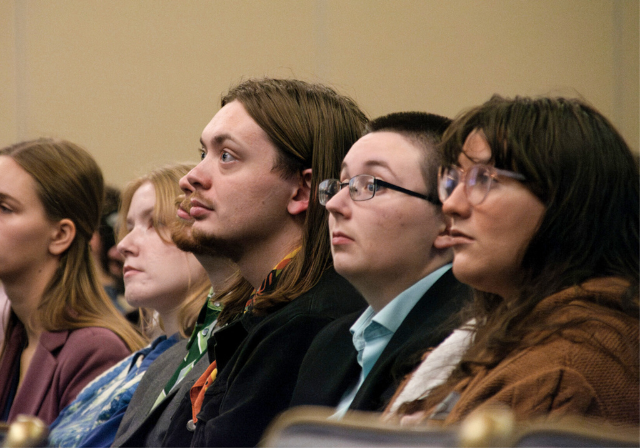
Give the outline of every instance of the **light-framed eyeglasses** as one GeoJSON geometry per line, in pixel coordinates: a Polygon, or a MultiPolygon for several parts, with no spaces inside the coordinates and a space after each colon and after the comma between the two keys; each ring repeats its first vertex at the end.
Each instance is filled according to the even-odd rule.
{"type": "Polygon", "coordinates": [[[326,206],[327,202],[343,188],[348,186],[351,199],[354,201],[365,201],[373,198],[378,190],[382,187],[388,188],[415,197],[426,200],[436,205],[440,205],[440,201],[435,197],[431,195],[426,195],[386,182],[371,175],[363,174],[352,177],[348,182],[342,182],[337,179],[326,179],[319,184],[318,193],[318,198],[321,205],[326,206]]]}
{"type": "Polygon", "coordinates": [[[470,204],[475,205],[481,204],[486,198],[490,190],[493,181],[497,180],[497,176],[503,176],[512,178],[521,181],[527,180],[524,175],[515,172],[496,168],[492,166],[483,164],[476,164],[466,170],[456,166],[440,167],[438,175],[438,193],[440,200],[444,203],[451,195],[457,186],[462,182],[464,185],[464,191],[470,204]]]}

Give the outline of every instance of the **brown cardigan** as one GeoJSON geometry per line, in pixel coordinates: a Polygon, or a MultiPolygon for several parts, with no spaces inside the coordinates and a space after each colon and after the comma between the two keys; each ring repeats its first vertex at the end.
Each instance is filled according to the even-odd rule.
{"type": "MultiPolygon", "coordinates": [[[[458,399],[441,421],[445,425],[459,422],[471,412],[479,408],[495,405],[507,405],[520,421],[537,417],[560,418],[566,415],[576,415],[601,419],[614,423],[639,425],[639,319],[615,311],[608,307],[585,301],[589,297],[598,296],[599,303],[618,302],[627,285],[623,280],[612,278],[591,280],[578,287],[570,288],[550,296],[540,302],[532,312],[531,317],[551,323],[560,323],[579,318],[584,322],[572,327],[538,345],[514,352],[492,369],[479,367],[473,376],[465,378],[452,389],[460,395],[458,399]]],[[[424,416],[432,416],[435,407],[425,412],[424,416]]]]}

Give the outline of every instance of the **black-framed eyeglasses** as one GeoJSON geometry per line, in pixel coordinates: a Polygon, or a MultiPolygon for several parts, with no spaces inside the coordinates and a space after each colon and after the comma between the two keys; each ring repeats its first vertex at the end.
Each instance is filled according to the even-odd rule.
{"type": "Polygon", "coordinates": [[[464,183],[464,191],[470,204],[474,205],[478,205],[484,201],[490,190],[493,181],[498,175],[508,177],[522,181],[526,179],[523,175],[515,172],[496,168],[489,165],[477,164],[466,170],[456,166],[440,167],[438,175],[438,192],[439,198],[443,203],[449,198],[455,189],[460,183],[464,183]]]}
{"type": "Polygon", "coordinates": [[[373,198],[376,192],[382,187],[388,188],[415,197],[426,200],[436,205],[440,205],[440,201],[435,197],[431,195],[426,195],[386,182],[371,175],[361,174],[353,177],[347,182],[342,182],[337,179],[326,179],[319,184],[318,193],[318,198],[321,205],[326,206],[327,202],[343,188],[348,186],[351,199],[355,201],[365,201],[373,198]]]}

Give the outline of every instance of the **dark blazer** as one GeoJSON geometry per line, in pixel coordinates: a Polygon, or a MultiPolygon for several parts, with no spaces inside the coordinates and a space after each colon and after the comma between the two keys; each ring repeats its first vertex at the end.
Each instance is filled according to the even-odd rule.
{"type": "Polygon", "coordinates": [[[117,432],[114,442],[112,447],[141,447],[145,446],[150,447],[160,446],[165,436],[173,415],[180,404],[182,397],[187,394],[194,383],[208,367],[209,361],[205,355],[185,377],[182,381],[153,411],[149,413],[158,396],[180,364],[187,352],[185,348],[188,340],[184,339],[170,348],[156,359],[148,368],[133,396],[117,432]]]}
{"type": "MultiPolygon", "coordinates": [[[[420,363],[422,354],[429,348],[436,346],[458,326],[459,322],[452,318],[471,298],[470,289],[456,280],[450,269],[427,291],[410,312],[394,334],[358,391],[350,407],[355,410],[380,411],[384,409],[404,376],[412,371],[420,363]]],[[[357,383],[361,370],[356,358],[357,354],[349,329],[362,313],[355,313],[331,323],[316,337],[302,364],[297,384],[292,397],[291,406],[308,405],[337,406],[345,392],[357,383]]]]}
{"type": "Polygon", "coordinates": [[[209,341],[210,356],[217,360],[218,376],[206,392],[203,406],[193,433],[187,430],[187,423],[191,418],[191,405],[186,395],[179,411],[174,416],[163,446],[182,446],[186,445],[218,447],[225,446],[253,446],[257,444],[265,428],[276,415],[288,407],[301,363],[310,344],[319,331],[335,319],[356,310],[363,310],[366,304],[361,296],[346,280],[331,269],[324,273],[318,284],[306,293],[266,316],[257,316],[249,314],[215,332],[209,341]]]}
{"type": "MultiPolygon", "coordinates": [[[[70,331],[46,332],[42,333],[28,369],[24,377],[23,382],[14,399],[8,418],[10,423],[19,414],[36,415],[48,425],[54,421],[62,409],[72,402],[80,391],[92,380],[130,354],[130,350],[118,336],[109,330],[97,327],[88,327],[70,331]]],[[[0,388],[3,403],[5,402],[11,382],[14,363],[19,363],[20,348],[26,336],[23,332],[23,328],[20,323],[11,334],[0,368],[0,388]]]]}

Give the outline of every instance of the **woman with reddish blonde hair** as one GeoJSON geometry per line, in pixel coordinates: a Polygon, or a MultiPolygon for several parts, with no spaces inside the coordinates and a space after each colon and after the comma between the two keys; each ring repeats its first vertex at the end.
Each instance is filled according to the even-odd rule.
{"type": "Polygon", "coordinates": [[[111,447],[117,430],[132,397],[148,367],[157,357],[192,332],[198,312],[208,296],[211,284],[204,269],[192,253],[181,251],[172,241],[172,233],[178,234],[181,229],[190,234],[176,216],[176,197],[181,193],[177,181],[190,170],[191,166],[183,164],[174,164],[159,168],[130,182],[123,192],[119,218],[119,242],[117,246],[124,259],[125,298],[131,306],[147,310],[144,316],[157,315],[158,321],[146,322],[147,332],[162,334],[148,346],[127,358],[106,372],[82,390],[77,399],[66,408],[51,426],[49,444],[53,446],[70,447],[80,446],[111,447]]]}

